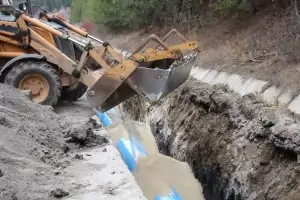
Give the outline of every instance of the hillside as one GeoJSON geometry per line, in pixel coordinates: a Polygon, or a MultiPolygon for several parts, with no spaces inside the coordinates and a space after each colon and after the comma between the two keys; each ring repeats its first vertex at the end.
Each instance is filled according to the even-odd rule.
{"type": "MultiPolygon", "coordinates": [[[[118,15],[114,15],[114,17],[123,16],[123,19],[109,18],[115,12],[107,10],[106,15],[97,15],[97,21],[93,16],[93,10],[87,8],[92,5],[92,1],[88,1],[87,5],[80,5],[85,6],[80,19],[85,21],[87,26],[94,27],[86,21],[93,21],[99,29],[95,32],[100,37],[109,41],[119,48],[131,51],[135,49],[140,43],[141,39],[146,37],[151,33],[156,33],[162,37],[169,29],[176,27],[181,31],[190,39],[197,39],[201,48],[201,52],[196,63],[201,67],[206,68],[211,68],[232,73],[236,73],[248,77],[253,76],[262,80],[268,81],[272,84],[291,87],[296,90],[300,89],[299,50],[300,39],[299,35],[300,31],[300,20],[297,8],[293,1],[262,1],[256,2],[255,11],[251,10],[251,6],[246,3],[241,4],[239,8],[230,8],[204,10],[204,12],[197,14],[194,7],[190,12],[191,14],[190,19],[184,19],[187,14],[185,8],[175,9],[182,18],[178,17],[178,23],[173,22],[170,18],[174,18],[174,13],[167,18],[165,16],[169,8],[165,8],[160,17],[164,22],[161,23],[154,20],[152,14],[150,20],[144,19],[144,23],[137,28],[125,23],[140,24],[135,21],[135,16],[129,16],[125,13],[118,15]],[[124,24],[119,26],[114,23],[121,31],[116,31],[115,27],[108,24],[118,21],[124,24]]],[[[209,5],[198,8],[199,12],[206,8],[208,9],[209,5]]],[[[144,6],[151,10],[151,5],[144,6]]],[[[77,5],[73,0],[73,7],[77,5]]],[[[73,18],[76,10],[72,12],[73,18]]],[[[94,4],[94,10],[98,6],[94,4]]],[[[112,8],[118,11],[118,7],[112,8]]],[[[195,1],[190,1],[196,5],[195,1]]],[[[216,1],[220,3],[224,1],[216,1]]],[[[153,15],[157,15],[154,11],[153,15]]]]}

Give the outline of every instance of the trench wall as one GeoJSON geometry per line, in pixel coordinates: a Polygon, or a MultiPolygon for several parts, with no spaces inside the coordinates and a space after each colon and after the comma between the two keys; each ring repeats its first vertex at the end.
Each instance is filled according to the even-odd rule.
{"type": "Polygon", "coordinates": [[[189,163],[196,177],[202,184],[206,200],[276,200],[295,200],[300,198],[300,166],[297,158],[300,153],[300,123],[290,112],[286,112],[285,108],[269,105],[258,99],[252,94],[241,96],[224,86],[220,85],[212,85],[190,78],[185,84],[160,101],[152,104],[143,101],[142,108],[138,107],[138,100],[134,98],[124,103],[124,108],[128,116],[137,119],[143,118],[151,127],[161,153],[189,163]]]}
{"type": "Polygon", "coordinates": [[[241,96],[244,96],[249,94],[253,94],[257,97],[261,98],[265,102],[269,104],[275,105],[279,105],[287,107],[291,111],[297,114],[300,114],[300,93],[289,88],[285,86],[285,87],[273,85],[267,81],[256,79],[252,77],[248,78],[243,77],[238,74],[232,74],[211,69],[206,69],[198,66],[194,66],[192,70],[190,76],[202,82],[206,83],[210,85],[223,84],[227,85],[230,89],[237,93],[241,96]]]}

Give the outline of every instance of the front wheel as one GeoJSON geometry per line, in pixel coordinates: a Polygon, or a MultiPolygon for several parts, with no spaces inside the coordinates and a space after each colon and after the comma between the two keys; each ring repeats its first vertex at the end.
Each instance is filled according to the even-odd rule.
{"type": "Polygon", "coordinates": [[[40,104],[53,106],[56,105],[61,95],[61,91],[62,89],[60,80],[60,76],[56,70],[52,66],[47,63],[39,61],[29,61],[20,63],[12,68],[8,73],[5,78],[4,83],[13,86],[22,90],[31,90],[32,100],[35,102],[40,104]]]}

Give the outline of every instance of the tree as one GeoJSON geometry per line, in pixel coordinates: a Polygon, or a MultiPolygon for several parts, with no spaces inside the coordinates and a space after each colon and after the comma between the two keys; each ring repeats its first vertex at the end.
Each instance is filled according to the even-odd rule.
{"type": "Polygon", "coordinates": [[[73,0],[72,19],[77,22],[84,18],[88,18],[98,24],[102,24],[114,30],[128,29],[146,27],[153,24],[158,25],[171,26],[169,27],[178,26],[194,25],[200,22],[201,18],[207,14],[216,12],[223,13],[232,14],[243,9],[245,6],[240,5],[247,5],[253,13],[256,12],[255,0],[88,0],[84,1],[80,0],[73,0]],[[85,9],[81,9],[83,5],[85,9]]]}
{"type": "Polygon", "coordinates": [[[86,3],[86,1],[78,0],[73,0],[72,5],[71,19],[71,21],[76,22],[78,22],[82,20],[83,9],[86,3]]]}

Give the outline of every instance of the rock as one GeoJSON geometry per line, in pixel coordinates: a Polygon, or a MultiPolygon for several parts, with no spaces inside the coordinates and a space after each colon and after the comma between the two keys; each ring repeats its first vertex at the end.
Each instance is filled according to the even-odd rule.
{"type": "Polygon", "coordinates": [[[40,154],[40,160],[45,163],[46,163],[47,160],[52,158],[52,154],[51,156],[50,151],[45,151],[43,150],[40,154]]]}
{"type": "Polygon", "coordinates": [[[83,122],[84,123],[73,124],[70,128],[70,133],[68,136],[72,138],[66,142],[73,143],[80,145],[80,147],[91,147],[100,145],[104,145],[108,143],[109,142],[107,138],[94,133],[93,128],[89,123],[83,122]]]}
{"type": "Polygon", "coordinates": [[[4,117],[6,116],[0,116],[0,124],[4,126],[9,128],[10,126],[11,128],[10,122],[4,117]]]}
{"type": "Polygon", "coordinates": [[[2,170],[0,168],[0,177],[4,176],[4,174],[2,170]]]}
{"type": "Polygon", "coordinates": [[[83,155],[81,154],[76,154],[75,157],[75,159],[82,160],[83,159],[83,155]]]}
{"type": "Polygon", "coordinates": [[[65,144],[62,148],[62,149],[64,153],[68,153],[70,151],[70,147],[66,145],[65,144]]]}
{"type": "Polygon", "coordinates": [[[60,168],[59,168],[55,170],[54,171],[54,175],[60,175],[62,173],[60,168]]]}
{"type": "Polygon", "coordinates": [[[69,195],[69,192],[64,191],[66,190],[60,189],[56,189],[52,191],[51,192],[52,196],[56,198],[60,198],[65,197],[69,195]]]}
{"type": "Polygon", "coordinates": [[[43,152],[43,153],[47,155],[51,153],[51,151],[46,149],[45,149],[41,151],[43,152]]]}
{"type": "Polygon", "coordinates": [[[90,117],[89,121],[93,126],[94,129],[97,129],[102,127],[102,125],[99,119],[95,114],[94,116],[90,117]]]}
{"type": "Polygon", "coordinates": [[[70,130],[70,128],[67,128],[63,130],[62,133],[64,135],[65,135],[69,134],[70,130]]]}
{"type": "Polygon", "coordinates": [[[107,152],[107,149],[105,148],[101,151],[106,152],[107,152]]]}
{"type": "Polygon", "coordinates": [[[22,93],[26,95],[24,96],[26,96],[30,99],[32,99],[32,97],[31,90],[21,90],[22,93]]]}
{"type": "Polygon", "coordinates": [[[40,158],[41,161],[45,163],[46,163],[46,155],[43,153],[41,153],[40,158]]]}
{"type": "Polygon", "coordinates": [[[268,128],[273,127],[276,123],[270,120],[266,119],[265,119],[263,120],[262,121],[262,125],[264,128],[268,128]]]}

